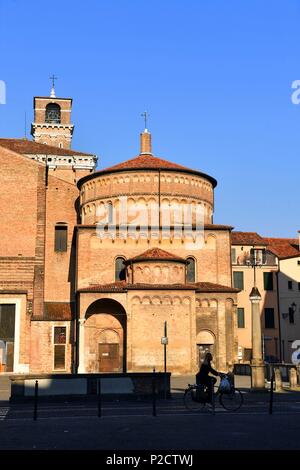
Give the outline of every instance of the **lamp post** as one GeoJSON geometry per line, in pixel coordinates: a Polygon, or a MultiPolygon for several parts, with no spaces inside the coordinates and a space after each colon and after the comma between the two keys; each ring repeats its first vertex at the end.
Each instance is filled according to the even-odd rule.
{"type": "Polygon", "coordinates": [[[262,265],[263,260],[259,259],[259,257],[255,249],[253,249],[251,258],[250,262],[252,267],[254,268],[254,287],[253,287],[249,297],[251,303],[252,325],[252,358],[251,362],[252,370],[252,389],[257,390],[265,388],[265,370],[262,351],[262,335],[261,324],[260,309],[261,295],[256,285],[256,267],[262,265]]]}

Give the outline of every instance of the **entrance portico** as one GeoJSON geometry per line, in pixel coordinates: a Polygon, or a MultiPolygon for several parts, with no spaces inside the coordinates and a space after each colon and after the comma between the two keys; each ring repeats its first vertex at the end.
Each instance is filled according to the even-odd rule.
{"type": "MultiPolygon", "coordinates": [[[[96,300],[89,304],[85,311],[84,316],[79,319],[79,362],[78,373],[93,373],[126,372],[127,368],[126,364],[127,354],[127,350],[126,346],[127,340],[127,317],[125,309],[123,305],[114,299],[107,297],[103,297],[96,300]]],[[[81,303],[86,303],[86,299],[81,303]]]]}

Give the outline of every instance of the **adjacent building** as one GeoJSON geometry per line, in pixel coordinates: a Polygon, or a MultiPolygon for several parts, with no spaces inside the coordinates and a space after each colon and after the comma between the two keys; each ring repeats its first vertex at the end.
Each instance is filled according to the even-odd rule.
{"type": "Polygon", "coordinates": [[[265,239],[268,244],[268,249],[277,257],[278,263],[278,279],[279,301],[280,323],[281,351],[281,360],[287,363],[291,363],[292,354],[296,350],[292,348],[294,341],[300,340],[300,233],[298,238],[293,239],[275,238],[267,238],[265,239]]]}
{"type": "Polygon", "coordinates": [[[268,245],[264,238],[254,232],[232,232],[232,259],[233,285],[240,290],[238,297],[237,315],[238,327],[239,358],[240,362],[247,362],[251,360],[252,350],[252,329],[250,293],[253,287],[257,287],[262,297],[261,306],[262,334],[263,334],[263,354],[266,360],[279,361],[280,355],[280,323],[278,303],[278,290],[277,281],[278,261],[275,255],[268,249],[268,245]],[[256,258],[253,264],[254,252],[256,258]]]}
{"type": "Polygon", "coordinates": [[[254,285],[257,287],[262,297],[261,306],[263,356],[267,362],[277,362],[282,361],[290,363],[293,351],[291,347],[294,341],[300,339],[300,250],[299,245],[300,239],[276,238],[265,238],[254,232],[232,232],[232,259],[233,285],[239,289],[237,311],[239,355],[239,362],[250,362],[252,352],[252,336],[251,305],[249,295],[254,285]]]}

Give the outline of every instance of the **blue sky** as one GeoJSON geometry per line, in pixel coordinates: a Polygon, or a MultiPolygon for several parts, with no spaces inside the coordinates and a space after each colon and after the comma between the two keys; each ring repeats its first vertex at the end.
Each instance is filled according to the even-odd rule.
{"type": "Polygon", "coordinates": [[[57,95],[74,97],[73,120],[76,126],[72,148],[96,153],[99,157],[99,167],[105,167],[135,156],[139,149],[139,133],[144,125],[140,114],[146,109],[150,114],[149,127],[153,136],[153,150],[156,155],[205,172],[217,178],[215,222],[234,225],[237,230],[257,231],[263,235],[295,237],[300,229],[299,205],[300,165],[300,105],[291,104],[292,82],[300,78],[299,46],[300,42],[300,0],[98,0],[74,1],[0,0],[0,79],[5,81],[7,89],[7,103],[0,106],[0,137],[24,137],[24,113],[28,119],[28,136],[32,117],[32,96],[50,94],[49,76],[54,72],[59,78],[56,87],[57,95]]]}

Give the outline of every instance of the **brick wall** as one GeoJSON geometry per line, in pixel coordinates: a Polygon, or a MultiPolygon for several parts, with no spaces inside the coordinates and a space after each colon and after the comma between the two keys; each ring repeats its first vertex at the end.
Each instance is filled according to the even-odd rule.
{"type": "Polygon", "coordinates": [[[185,246],[184,240],[175,240],[172,242],[168,239],[164,239],[160,242],[154,239],[148,238],[137,239],[127,238],[125,241],[118,238],[114,240],[108,238],[100,239],[97,235],[95,227],[79,227],[78,232],[78,246],[77,250],[78,266],[78,288],[87,286],[91,283],[110,283],[115,281],[115,258],[119,256],[123,256],[128,259],[141,254],[148,249],[155,247],[161,248],[185,259],[192,255],[196,260],[197,271],[196,278],[196,282],[209,282],[221,284],[227,286],[231,286],[230,249],[230,240],[229,236],[230,232],[227,230],[222,231],[213,229],[205,230],[205,240],[203,247],[194,250],[189,246],[185,246]]]}
{"type": "Polygon", "coordinates": [[[78,190],[75,185],[49,175],[47,191],[47,209],[46,232],[46,254],[45,277],[45,301],[68,301],[74,298],[75,260],[74,227],[77,223],[76,200],[78,197],[78,190]],[[67,252],[57,252],[54,250],[55,234],[55,225],[59,222],[63,222],[67,224],[68,230],[67,252]]]}

